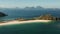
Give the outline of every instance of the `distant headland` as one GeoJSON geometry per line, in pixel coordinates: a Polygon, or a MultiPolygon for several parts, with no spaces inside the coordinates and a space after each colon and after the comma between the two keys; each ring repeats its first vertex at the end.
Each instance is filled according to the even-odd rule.
{"type": "Polygon", "coordinates": [[[0,12],[0,17],[3,17],[8,15],[2,12],[0,12]]]}
{"type": "Polygon", "coordinates": [[[60,18],[52,16],[51,14],[45,14],[47,15],[42,15],[39,17],[37,17],[37,19],[44,20],[60,20],[60,18]]]}

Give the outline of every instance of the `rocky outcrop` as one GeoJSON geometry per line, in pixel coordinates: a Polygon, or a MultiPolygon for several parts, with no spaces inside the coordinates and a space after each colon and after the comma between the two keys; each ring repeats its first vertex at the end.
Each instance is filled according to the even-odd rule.
{"type": "Polygon", "coordinates": [[[0,17],[8,16],[4,13],[2,12],[0,12],[0,13],[0,17]]]}

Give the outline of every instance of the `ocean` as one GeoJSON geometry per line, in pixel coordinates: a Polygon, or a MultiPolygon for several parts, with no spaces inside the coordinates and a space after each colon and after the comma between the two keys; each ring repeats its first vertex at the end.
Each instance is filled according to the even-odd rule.
{"type": "Polygon", "coordinates": [[[12,20],[18,18],[29,18],[38,17],[42,15],[49,14],[53,15],[55,17],[60,17],[60,11],[53,11],[49,10],[51,11],[43,10],[27,10],[15,9],[6,9],[4,10],[0,10],[0,12],[2,12],[8,15],[9,16],[1,17],[0,16],[0,20],[12,20]]]}
{"type": "Polygon", "coordinates": [[[58,21],[54,21],[56,22],[46,23],[42,23],[38,22],[34,23],[29,23],[27,24],[28,23],[22,24],[18,24],[12,25],[0,26],[0,34],[60,34],[60,22],[58,21]]]}
{"type": "MultiPolygon", "coordinates": [[[[0,34],[60,34],[60,21],[54,21],[56,22],[46,23],[37,23],[39,22],[35,23],[31,23],[27,24],[28,23],[24,24],[20,24],[10,25],[4,26],[0,26],[0,34]]],[[[2,12],[8,15],[9,16],[1,17],[0,18],[1,21],[6,20],[13,20],[17,18],[23,17],[24,18],[31,18],[40,16],[46,14],[50,13],[51,14],[56,17],[60,17],[59,14],[60,16],[60,11],[51,11],[49,12],[48,10],[48,12],[44,10],[4,10],[0,11],[2,12]]]]}

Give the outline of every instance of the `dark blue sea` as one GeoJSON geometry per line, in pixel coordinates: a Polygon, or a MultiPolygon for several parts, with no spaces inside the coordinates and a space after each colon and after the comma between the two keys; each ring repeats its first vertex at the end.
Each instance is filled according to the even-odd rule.
{"type": "MultiPolygon", "coordinates": [[[[49,23],[41,23],[35,22],[37,23],[32,23],[26,24],[28,23],[24,24],[18,24],[12,25],[0,26],[0,34],[60,34],[60,21],[53,21],[49,23]]],[[[52,11],[40,10],[11,10],[5,9],[7,10],[1,10],[1,12],[3,12],[9,16],[1,17],[0,16],[0,20],[3,20],[1,21],[6,20],[14,20],[16,18],[21,18],[19,17],[27,18],[31,18],[40,16],[46,14],[50,13],[51,14],[56,17],[60,17],[60,11],[52,11]]]]}

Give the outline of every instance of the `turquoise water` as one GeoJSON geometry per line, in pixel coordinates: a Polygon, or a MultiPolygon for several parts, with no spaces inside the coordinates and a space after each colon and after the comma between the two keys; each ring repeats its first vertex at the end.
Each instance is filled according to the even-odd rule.
{"type": "Polygon", "coordinates": [[[60,34],[60,21],[55,21],[57,22],[45,23],[37,23],[39,22],[35,23],[23,24],[10,25],[4,26],[0,26],[0,34],[60,34]]]}

